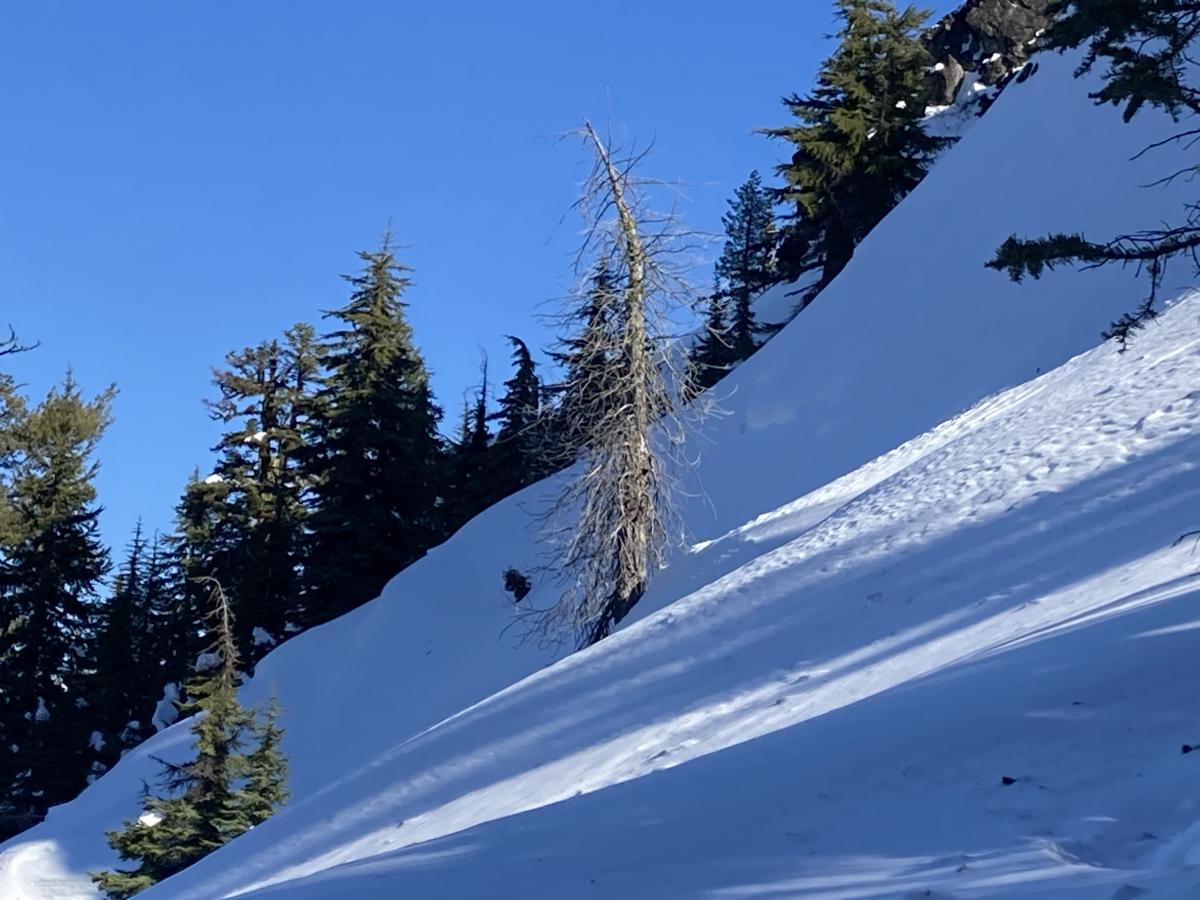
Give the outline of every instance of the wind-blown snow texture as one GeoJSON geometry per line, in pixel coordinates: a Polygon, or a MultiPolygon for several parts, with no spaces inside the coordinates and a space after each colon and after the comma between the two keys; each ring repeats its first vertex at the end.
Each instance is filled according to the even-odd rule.
{"type": "MultiPolygon", "coordinates": [[[[658,578],[630,625],[596,647],[557,662],[502,632],[513,614],[499,582],[504,567],[533,568],[539,554],[522,510],[550,488],[543,484],[487,512],[391,583],[379,600],[272,652],[245,693],[255,701],[276,690],[285,707],[294,799],[281,814],[145,896],[149,898],[411,898],[1072,897],[1193,896],[1200,879],[1200,754],[1181,755],[1182,743],[1199,743],[1197,553],[1172,539],[1199,523],[1200,297],[1183,299],[1121,357],[1095,333],[1139,294],[1131,272],[1069,273],[1019,288],[981,265],[1008,233],[1085,229],[1094,236],[1174,217],[1179,196],[1137,187],[1173,167],[1170,155],[1128,160],[1169,125],[1148,116],[1127,127],[1111,109],[1092,108],[1067,59],[1043,58],[1039,75],[1011,89],[863,246],[852,264],[822,298],[718,388],[730,415],[713,423],[697,474],[708,494],[685,510],[697,544],[658,578]]],[[[149,757],[184,753],[186,722],[141,746],[76,800],[0,850],[0,897],[44,900],[93,896],[83,872],[114,863],[101,832],[138,812],[139,787],[156,770],[149,757]]],[[[550,598],[541,584],[527,603],[550,598]]]]}

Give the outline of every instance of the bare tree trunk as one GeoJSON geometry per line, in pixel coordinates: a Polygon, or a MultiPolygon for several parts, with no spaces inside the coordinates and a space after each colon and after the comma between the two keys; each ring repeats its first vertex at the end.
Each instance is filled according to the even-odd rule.
{"type": "Polygon", "coordinates": [[[532,610],[531,630],[544,642],[555,643],[569,630],[578,644],[586,646],[607,636],[641,598],[652,573],[662,563],[667,547],[672,505],[671,457],[682,445],[682,435],[673,426],[680,397],[693,396],[686,365],[673,366],[663,332],[650,319],[666,302],[690,303],[690,294],[670,271],[668,255],[681,249],[673,218],[646,214],[639,181],[631,174],[638,157],[617,160],[589,122],[579,132],[594,157],[594,166],[578,205],[589,222],[579,271],[604,271],[604,289],[584,284],[578,290],[581,301],[606,304],[610,314],[592,318],[580,341],[585,358],[599,361],[566,387],[572,403],[560,411],[578,465],[558,501],[545,516],[553,552],[552,568],[565,589],[549,609],[532,610]],[[647,235],[645,222],[650,221],[655,229],[647,235]]]}

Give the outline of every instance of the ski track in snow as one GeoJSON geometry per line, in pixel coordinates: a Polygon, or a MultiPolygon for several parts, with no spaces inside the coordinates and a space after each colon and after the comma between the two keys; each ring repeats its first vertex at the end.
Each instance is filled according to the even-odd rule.
{"type": "MultiPolygon", "coordinates": [[[[1200,754],[1180,754],[1181,743],[1200,744],[1196,697],[1200,549],[1173,538],[1200,524],[1200,295],[1184,297],[1120,355],[1091,336],[1140,289],[1125,272],[1067,275],[1018,289],[979,264],[1013,230],[1114,230],[1134,217],[1158,222],[1178,201],[1137,188],[1157,169],[1120,168],[1148,137],[1087,103],[1069,58],[1046,58],[1037,77],[1007,92],[916,192],[872,234],[828,294],[722,384],[728,410],[699,469],[711,496],[686,510],[698,540],[660,574],[626,626],[595,648],[559,660],[497,635],[512,616],[494,580],[507,564],[529,569],[539,558],[521,512],[547,489],[542,485],[489,511],[395,579],[378,601],[288,642],[264,659],[245,696],[253,702],[277,690],[285,707],[294,799],[278,816],[143,896],[178,900],[386,898],[765,898],[1188,897],[1200,894],[1200,754]],[[942,243],[943,269],[914,269],[933,234],[942,243]],[[1040,209],[1023,188],[1032,180],[1045,195],[1040,209]]],[[[155,771],[152,755],[175,760],[187,750],[187,722],[166,728],[40,825],[0,847],[0,899],[79,900],[96,896],[84,873],[114,863],[102,832],[137,814],[138,789],[155,771]]],[[[784,290],[761,307],[786,307],[784,290]]]]}

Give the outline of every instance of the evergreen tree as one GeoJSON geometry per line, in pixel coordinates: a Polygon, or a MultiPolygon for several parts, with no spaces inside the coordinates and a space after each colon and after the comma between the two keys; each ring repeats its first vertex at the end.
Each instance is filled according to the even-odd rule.
{"type": "Polygon", "coordinates": [[[690,356],[693,383],[698,391],[712,387],[730,370],[737,360],[728,314],[729,298],[717,283],[708,298],[706,314],[700,338],[690,356]]]}
{"type": "Polygon", "coordinates": [[[305,539],[305,493],[308,486],[299,463],[318,369],[312,328],[300,324],[288,332],[283,343],[274,339],[226,356],[226,368],[213,373],[219,397],[207,404],[214,418],[233,428],[221,436],[215,473],[223,484],[221,503],[213,509],[223,520],[217,527],[228,534],[228,553],[220,568],[210,569],[221,577],[235,604],[238,649],[251,665],[284,636],[288,623],[299,618],[301,555],[305,539]]]}
{"type": "Polygon", "coordinates": [[[413,342],[402,296],[409,284],[408,268],[397,261],[389,239],[385,237],[379,251],[359,253],[364,267],[359,274],[346,277],[353,290],[349,303],[327,315],[340,326],[324,337],[320,357],[327,374],[315,406],[307,454],[315,507],[310,521],[313,543],[307,575],[306,603],[310,624],[327,620],[375,597],[395,573],[424,554],[445,533],[438,492],[443,482],[443,449],[437,426],[441,413],[432,398],[426,366],[413,342]]]}
{"type": "Polygon", "coordinates": [[[492,503],[493,488],[488,481],[491,451],[491,436],[488,426],[487,396],[488,388],[487,361],[485,357],[481,367],[482,380],[472,403],[465,402],[459,432],[450,449],[448,465],[448,479],[444,489],[445,503],[444,507],[448,530],[452,532],[492,503]]]}
{"type": "Polygon", "coordinates": [[[526,344],[517,337],[507,336],[513,347],[513,376],[504,383],[505,392],[500,401],[498,411],[494,416],[500,423],[492,457],[493,502],[508,496],[531,483],[546,472],[541,402],[542,387],[533,358],[526,344]]]}
{"type": "Polygon", "coordinates": [[[162,579],[167,592],[163,599],[170,612],[164,634],[164,655],[163,672],[165,681],[181,687],[188,677],[195,660],[213,642],[209,630],[209,589],[204,586],[209,572],[222,572],[233,567],[237,542],[227,504],[229,488],[220,475],[215,474],[202,478],[196,470],[190,478],[175,509],[175,531],[167,539],[162,579]]]}
{"type": "Polygon", "coordinates": [[[21,412],[8,434],[7,520],[0,555],[0,743],[0,827],[6,835],[36,822],[49,806],[69,800],[85,783],[88,764],[86,718],[78,713],[84,705],[85,656],[97,622],[96,588],[108,570],[108,554],[99,539],[93,480],[98,467],[91,457],[110,419],[111,389],[88,402],[69,373],[64,383],[34,409],[21,412]]]}
{"type": "Polygon", "coordinates": [[[569,316],[567,325],[575,325],[575,330],[559,340],[556,348],[548,354],[563,372],[562,380],[548,387],[548,394],[556,401],[549,427],[551,433],[547,442],[547,463],[555,468],[566,465],[574,460],[585,437],[607,411],[602,398],[612,395],[608,389],[619,376],[618,363],[606,351],[613,343],[612,336],[619,325],[619,306],[615,280],[607,262],[602,259],[596,265],[582,304],[569,316]]]}
{"type": "Polygon", "coordinates": [[[739,361],[748,358],[757,348],[756,334],[761,330],[755,321],[752,305],[754,298],[777,280],[774,257],[775,242],[773,204],[769,193],[762,185],[758,171],[753,171],[729,202],[729,209],[722,219],[726,236],[722,254],[716,264],[716,275],[721,289],[728,299],[731,316],[729,335],[733,359],[739,361]]]}
{"type": "Polygon", "coordinates": [[[257,717],[238,702],[238,658],[230,605],[217,581],[205,580],[213,601],[210,628],[216,642],[199,661],[188,691],[191,701],[183,708],[186,714],[204,713],[193,718],[194,758],[183,763],[162,763],[165,796],[144,795],[142,816],[107,834],[109,842],[123,860],[137,862],[137,868],[94,873],[91,878],[113,900],[123,900],[186,868],[271,815],[286,799],[286,760],[281,752],[277,705],[273,704],[264,717],[257,717]],[[249,741],[257,740],[257,748],[245,753],[249,741]]]}
{"type": "MultiPolygon", "coordinates": [[[[1061,51],[1088,43],[1088,50],[1076,74],[1081,75],[1104,61],[1103,86],[1091,95],[1097,103],[1123,106],[1123,118],[1128,122],[1147,105],[1165,110],[1177,121],[1200,113],[1200,90],[1194,84],[1194,44],[1200,34],[1200,0],[1079,0],[1060,4],[1059,11],[1066,13],[1049,32],[1048,45],[1061,51]]],[[[1132,311],[1124,313],[1101,334],[1116,340],[1123,351],[1131,335],[1157,316],[1157,296],[1168,262],[1181,256],[1196,265],[1196,255],[1200,248],[1200,203],[1185,203],[1183,225],[1130,232],[1100,243],[1080,235],[1060,233],[1033,239],[1010,236],[986,265],[1007,272],[1015,282],[1062,264],[1107,265],[1136,265],[1148,275],[1149,293],[1132,311]]],[[[1193,138],[1198,129],[1190,128],[1153,146],[1193,138]]],[[[1190,167],[1163,180],[1194,175],[1199,167],[1190,167]]]]}
{"type": "Polygon", "coordinates": [[[945,141],[926,134],[923,125],[926,71],[933,63],[921,40],[921,30],[928,13],[910,7],[898,12],[890,0],[836,0],[839,47],[823,65],[811,96],[792,95],[783,101],[799,123],[765,131],[769,136],[781,138],[796,146],[792,159],[778,168],[786,183],[777,193],[778,200],[796,205],[787,238],[788,279],[813,269],[821,274],[802,302],[807,303],[847,265],[857,244],[923,179],[932,156],[945,141]]]}
{"type": "Polygon", "coordinates": [[[253,725],[253,736],[257,746],[246,756],[244,778],[240,806],[251,828],[269,819],[279,807],[285,804],[289,796],[287,787],[288,761],[281,748],[283,732],[278,723],[281,713],[277,699],[272,699],[265,712],[253,725]]]}
{"type": "Polygon", "coordinates": [[[92,729],[89,745],[93,752],[91,771],[98,775],[118,760],[123,753],[154,732],[150,719],[162,686],[154,619],[147,575],[150,564],[148,546],[139,520],[129,543],[126,558],[115,578],[110,596],[98,613],[98,627],[90,657],[92,668],[87,696],[92,729]]]}

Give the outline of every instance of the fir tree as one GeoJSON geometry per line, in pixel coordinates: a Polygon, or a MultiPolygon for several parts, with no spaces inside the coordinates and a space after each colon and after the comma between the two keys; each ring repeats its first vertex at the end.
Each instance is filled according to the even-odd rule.
{"type": "Polygon", "coordinates": [[[448,465],[448,478],[445,488],[445,514],[449,531],[455,530],[489,505],[493,495],[493,489],[488,480],[491,450],[491,436],[488,426],[487,392],[488,388],[487,361],[485,357],[481,366],[481,382],[471,403],[465,401],[459,432],[451,447],[448,465]]]}
{"type": "Polygon", "coordinates": [[[246,756],[240,806],[251,828],[267,820],[279,808],[285,804],[289,796],[287,787],[288,761],[281,748],[283,732],[279,725],[281,711],[278,701],[272,698],[265,712],[253,726],[253,736],[257,746],[246,756]]]}
{"type": "Polygon", "coordinates": [[[395,573],[424,554],[445,533],[438,495],[443,479],[443,448],[437,428],[441,413],[432,398],[427,369],[413,341],[402,297],[409,284],[408,268],[397,261],[388,237],[377,251],[360,253],[363,271],[347,278],[353,290],[349,303],[327,315],[340,326],[324,337],[320,358],[328,374],[316,402],[307,453],[315,507],[310,521],[313,543],[307,575],[306,603],[310,624],[327,620],[375,597],[395,573]]]}
{"type": "Polygon", "coordinates": [[[98,628],[90,658],[92,667],[87,695],[89,716],[93,724],[89,745],[93,752],[92,773],[99,774],[116,762],[125,751],[153,733],[151,717],[161,687],[157,640],[154,631],[156,625],[147,575],[150,564],[148,546],[139,520],[129,543],[126,558],[115,579],[108,600],[98,612],[98,628]]]}
{"type": "Polygon", "coordinates": [[[730,370],[737,360],[728,317],[729,298],[717,283],[707,299],[707,308],[700,338],[690,356],[693,383],[698,391],[712,387],[730,370]]]}
{"type": "Polygon", "coordinates": [[[221,567],[209,570],[219,574],[236,603],[237,641],[241,654],[251,665],[284,635],[288,621],[299,618],[301,555],[305,538],[305,494],[308,485],[299,465],[318,367],[311,327],[299,324],[288,332],[284,342],[272,340],[227,356],[226,367],[213,375],[220,396],[207,404],[214,419],[232,427],[216,445],[219,456],[215,471],[223,486],[221,503],[214,510],[225,520],[217,526],[229,534],[230,547],[221,567]]]}
{"type": "Polygon", "coordinates": [[[5,482],[9,512],[0,553],[0,737],[0,826],[7,835],[36,822],[49,806],[71,799],[85,782],[88,766],[86,717],[80,715],[84,700],[85,655],[97,622],[97,589],[108,568],[108,554],[99,539],[93,480],[98,467],[91,457],[110,419],[111,389],[88,402],[69,373],[65,382],[33,410],[22,410],[7,436],[9,475],[5,482]]]}
{"type": "Polygon", "coordinates": [[[617,363],[605,349],[613,345],[612,335],[619,324],[618,299],[613,275],[607,262],[602,259],[596,264],[582,303],[568,315],[565,324],[575,330],[559,340],[556,348],[548,354],[564,374],[559,382],[548,387],[547,393],[556,402],[549,425],[550,433],[546,446],[548,465],[560,467],[573,461],[585,437],[607,411],[602,398],[612,394],[608,389],[620,375],[617,363]]]}
{"type": "Polygon", "coordinates": [[[494,500],[499,500],[526,486],[545,474],[543,424],[541,405],[542,387],[533,358],[526,343],[511,335],[507,337],[513,348],[513,376],[504,383],[505,390],[494,418],[500,422],[491,462],[494,500]]]}
{"type": "Polygon", "coordinates": [[[944,142],[923,130],[925,75],[932,61],[921,40],[921,28],[928,14],[910,7],[898,12],[890,0],[836,0],[839,47],[821,69],[812,96],[790,95],[783,101],[799,123],[764,131],[770,136],[786,140],[796,147],[791,160],[778,168],[786,183],[776,194],[779,201],[795,204],[796,213],[788,229],[787,278],[815,269],[821,274],[802,302],[807,303],[846,266],[856,246],[892,208],[922,180],[932,157],[944,142]]]}
{"type": "Polygon", "coordinates": [[[773,205],[769,192],[762,186],[759,173],[754,170],[729,202],[729,209],[722,219],[726,237],[722,253],[716,264],[716,276],[721,289],[728,300],[731,317],[729,324],[730,347],[735,361],[747,359],[757,348],[756,334],[761,330],[755,321],[752,305],[754,298],[777,280],[774,258],[775,240],[773,205]]]}
{"type": "Polygon", "coordinates": [[[193,720],[194,758],[182,763],[162,763],[165,796],[144,795],[142,815],[108,834],[109,843],[123,860],[137,863],[136,868],[93,873],[92,879],[113,900],[124,900],[186,868],[271,815],[286,799],[287,764],[279,746],[283,734],[278,725],[278,707],[274,703],[264,716],[257,717],[238,702],[238,658],[230,605],[219,583],[209,579],[204,584],[211,592],[213,646],[198,662],[184,713],[197,714],[193,720]],[[250,741],[257,741],[256,749],[245,752],[250,741]]]}
{"type": "MultiPolygon", "coordinates": [[[[1097,103],[1123,106],[1123,118],[1128,122],[1147,105],[1165,110],[1177,121],[1200,113],[1200,90],[1193,85],[1194,44],[1200,33],[1200,0],[1079,0],[1060,4],[1059,11],[1068,13],[1052,28],[1046,43],[1062,51],[1088,43],[1088,50],[1076,74],[1081,75],[1102,62],[1106,66],[1101,89],[1090,95],[1097,103]]],[[[1179,256],[1194,261],[1200,248],[1200,203],[1185,203],[1182,225],[1130,232],[1102,242],[1091,241],[1083,235],[1059,233],[1033,239],[1010,236],[986,265],[1006,272],[1015,282],[1064,264],[1082,264],[1088,267],[1113,264],[1136,266],[1148,276],[1149,290],[1138,305],[1109,325],[1102,337],[1116,339],[1122,352],[1132,334],[1157,316],[1157,297],[1168,263],[1179,256]]],[[[1200,129],[1188,128],[1152,147],[1195,138],[1200,129]]],[[[1190,167],[1165,178],[1161,183],[1196,174],[1197,167],[1190,167]]]]}

